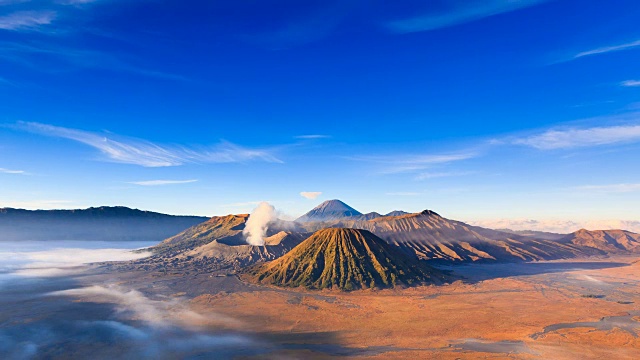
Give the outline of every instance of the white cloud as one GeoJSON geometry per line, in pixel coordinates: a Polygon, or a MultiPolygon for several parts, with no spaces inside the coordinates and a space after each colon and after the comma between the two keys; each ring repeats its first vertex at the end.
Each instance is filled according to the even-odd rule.
{"type": "Polygon", "coordinates": [[[469,175],[474,173],[472,172],[423,172],[425,173],[421,173],[416,176],[416,180],[425,180],[437,178],[447,177],[464,176],[469,175]]]}
{"type": "Polygon", "coordinates": [[[596,185],[590,185],[580,186],[575,189],[593,192],[591,191],[610,193],[621,193],[636,192],[640,191],[640,183],[626,183],[621,184],[596,185]]]}
{"type": "Polygon", "coordinates": [[[56,3],[63,5],[81,5],[93,3],[98,1],[100,0],[60,0],[56,3]]]}
{"type": "Polygon", "coordinates": [[[619,125],[621,126],[599,127],[595,127],[583,129],[576,129],[550,130],[540,134],[513,140],[513,144],[530,146],[542,150],[548,150],[572,148],[604,145],[640,141],[640,125],[619,125]]]}
{"type": "Polygon", "coordinates": [[[388,174],[409,173],[423,170],[435,165],[439,165],[471,159],[477,157],[478,155],[474,153],[455,153],[451,154],[439,154],[435,155],[431,154],[422,155],[408,154],[402,154],[394,156],[378,157],[357,157],[352,159],[357,160],[366,161],[384,164],[386,165],[378,172],[382,175],[388,174]]]}
{"type": "Polygon", "coordinates": [[[330,138],[330,136],[328,135],[315,134],[312,134],[308,135],[303,135],[295,136],[295,138],[300,139],[317,139],[330,138]]]}
{"type": "Polygon", "coordinates": [[[20,174],[25,175],[26,173],[25,171],[21,170],[12,170],[4,168],[0,168],[0,173],[9,174],[20,174]]]}
{"type": "Polygon", "coordinates": [[[189,163],[227,163],[260,160],[268,162],[283,162],[267,150],[246,148],[227,142],[223,142],[214,147],[206,148],[198,148],[179,146],[160,145],[142,139],[118,137],[107,133],[102,134],[32,122],[19,122],[14,128],[43,135],[73,140],[95,148],[105,155],[112,161],[122,163],[138,165],[145,167],[160,167],[177,166],[189,163]]]}
{"type": "Polygon", "coordinates": [[[621,83],[621,86],[628,87],[640,87],[640,80],[626,80],[621,83]]]}
{"type": "Polygon", "coordinates": [[[580,58],[582,57],[602,54],[619,51],[632,49],[633,48],[640,47],[640,40],[635,41],[623,44],[603,47],[598,48],[578,53],[574,57],[574,59],[580,58]]]}
{"type": "Polygon", "coordinates": [[[313,199],[312,200],[317,198],[323,193],[321,192],[300,192],[300,195],[305,198],[309,199],[313,199]]]}
{"type": "Polygon", "coordinates": [[[165,185],[180,184],[193,183],[198,181],[197,179],[193,179],[191,180],[153,180],[141,181],[129,182],[129,184],[133,184],[143,186],[158,186],[165,185]]]}
{"type": "Polygon", "coordinates": [[[621,229],[633,232],[640,233],[640,221],[618,220],[599,220],[581,221],[557,219],[540,220],[532,219],[486,219],[482,220],[478,220],[466,221],[471,225],[494,229],[528,230],[550,232],[564,234],[571,233],[583,228],[589,230],[604,230],[621,229]]]}
{"type": "Polygon", "coordinates": [[[445,2],[449,7],[445,11],[428,13],[428,14],[420,16],[388,23],[387,26],[391,31],[399,33],[407,33],[432,30],[464,23],[499,14],[509,12],[541,3],[548,0],[473,0],[471,1],[453,1],[445,2]]]}
{"type": "Polygon", "coordinates": [[[33,43],[29,44],[16,42],[4,42],[0,44],[0,51],[5,59],[34,70],[38,70],[46,72],[57,72],[59,68],[51,66],[53,59],[71,66],[79,68],[97,69],[111,71],[130,73],[146,77],[175,81],[190,81],[182,75],[152,70],[132,64],[130,56],[126,60],[109,52],[89,50],[70,47],[59,46],[47,43],[33,43]]]}
{"type": "Polygon", "coordinates": [[[42,26],[50,24],[56,17],[56,12],[52,11],[19,11],[4,16],[0,16],[0,29],[14,31],[32,31],[37,30],[42,26]]]}
{"type": "Polygon", "coordinates": [[[12,5],[28,2],[31,0],[0,0],[0,6],[12,5]]]}
{"type": "Polygon", "coordinates": [[[9,86],[17,86],[14,82],[10,81],[5,78],[0,77],[0,84],[3,84],[9,86]]]}

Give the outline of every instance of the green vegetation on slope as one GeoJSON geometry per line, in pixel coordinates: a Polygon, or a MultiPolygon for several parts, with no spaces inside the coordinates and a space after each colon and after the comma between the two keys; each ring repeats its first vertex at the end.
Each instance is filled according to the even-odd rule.
{"type": "Polygon", "coordinates": [[[441,283],[446,280],[446,276],[440,272],[415,259],[410,258],[368,231],[355,229],[330,228],[319,231],[297,246],[284,256],[274,261],[248,269],[246,276],[260,283],[292,287],[304,287],[312,289],[334,288],[344,290],[353,290],[367,288],[387,288],[402,285],[411,285],[423,283],[441,283]]]}

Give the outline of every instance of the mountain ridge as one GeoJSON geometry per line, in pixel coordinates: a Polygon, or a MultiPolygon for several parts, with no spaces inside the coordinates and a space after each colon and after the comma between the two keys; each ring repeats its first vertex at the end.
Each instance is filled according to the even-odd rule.
{"type": "Polygon", "coordinates": [[[640,253],[640,234],[624,230],[592,230],[580,229],[562,238],[559,241],[592,248],[603,252],[609,254],[640,253]]]}
{"type": "Polygon", "coordinates": [[[208,219],[207,217],[171,215],[119,206],[102,206],[83,209],[59,210],[31,210],[11,208],[0,208],[0,241],[22,241],[77,240],[100,241],[160,241],[183,230],[208,219]]]}

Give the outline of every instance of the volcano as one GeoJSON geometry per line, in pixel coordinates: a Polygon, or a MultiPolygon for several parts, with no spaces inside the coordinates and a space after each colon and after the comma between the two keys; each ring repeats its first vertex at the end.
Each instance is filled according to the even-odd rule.
{"type": "Polygon", "coordinates": [[[439,284],[448,280],[446,275],[418,260],[404,254],[388,243],[366,230],[340,228],[331,228],[318,231],[280,258],[271,262],[248,268],[245,273],[245,278],[258,283],[289,287],[303,287],[313,289],[328,289],[353,290],[371,288],[389,288],[404,285],[429,284],[439,284]]]}
{"type": "Polygon", "coordinates": [[[296,222],[321,222],[346,218],[363,216],[363,214],[343,202],[339,200],[329,200],[322,203],[305,214],[296,220],[296,222]]]}

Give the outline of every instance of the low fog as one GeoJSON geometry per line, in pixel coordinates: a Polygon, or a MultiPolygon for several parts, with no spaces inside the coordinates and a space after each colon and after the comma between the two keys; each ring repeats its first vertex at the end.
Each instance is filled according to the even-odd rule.
{"type": "MultiPolygon", "coordinates": [[[[130,358],[170,359],[204,355],[228,358],[239,355],[251,355],[260,350],[259,343],[240,333],[212,331],[221,324],[237,324],[234,320],[215,314],[201,314],[188,309],[181,299],[153,300],[134,290],[127,290],[113,285],[105,286],[92,286],[31,295],[19,303],[34,301],[34,296],[40,304],[33,309],[49,307],[44,317],[38,317],[31,322],[16,322],[10,326],[0,328],[0,353],[3,359],[22,359],[62,357],[101,359],[130,358]]],[[[21,305],[0,300],[3,309],[15,308],[21,305]]],[[[16,312],[25,319],[31,315],[22,308],[16,312]]]]}
{"type": "Polygon", "coordinates": [[[124,261],[138,259],[151,255],[147,252],[133,252],[132,249],[144,248],[153,244],[146,242],[94,242],[59,241],[55,242],[20,242],[16,243],[0,242],[0,273],[5,277],[0,276],[0,286],[2,286],[2,279],[12,276],[41,277],[71,275],[85,271],[83,264],[107,261],[124,261]]]}
{"type": "Polygon", "coordinates": [[[204,314],[191,310],[187,301],[181,298],[156,295],[153,298],[138,291],[91,277],[91,269],[83,264],[90,262],[135,259],[149,255],[145,253],[135,253],[126,248],[100,248],[94,243],[91,249],[80,248],[78,242],[10,244],[0,243],[0,313],[0,359],[34,359],[58,357],[103,359],[124,358],[136,359],[140,358],[167,359],[201,356],[231,358],[240,355],[253,355],[266,351],[270,348],[235,329],[242,329],[243,323],[211,311],[204,314]],[[217,331],[222,328],[233,330],[217,331]]]}

